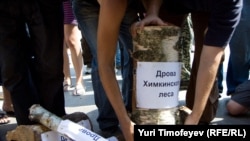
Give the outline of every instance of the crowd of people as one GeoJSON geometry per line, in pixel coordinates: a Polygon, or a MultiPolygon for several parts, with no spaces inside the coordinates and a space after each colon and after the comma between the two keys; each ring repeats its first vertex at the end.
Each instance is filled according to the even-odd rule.
{"type": "MultiPolygon", "coordinates": [[[[250,60],[249,53],[250,41],[248,37],[250,31],[249,24],[250,2],[246,0],[222,0],[218,2],[214,0],[96,0],[56,0],[52,1],[44,0],[9,0],[0,2],[0,54],[1,84],[10,97],[4,97],[10,109],[2,109],[3,111],[15,113],[17,125],[30,125],[36,123],[29,119],[29,108],[34,104],[39,104],[59,117],[66,115],[65,106],[64,92],[73,89],[72,95],[85,95],[85,88],[83,77],[83,71],[84,59],[81,41],[83,37],[89,48],[92,57],[91,62],[91,77],[94,94],[94,100],[98,110],[97,120],[101,135],[106,138],[115,135],[121,135],[124,140],[133,141],[134,123],[129,116],[132,111],[133,73],[133,59],[130,54],[133,50],[133,39],[136,35],[136,31],[140,30],[145,26],[151,25],[162,26],[174,25],[181,26],[189,15],[192,25],[194,44],[194,53],[185,100],[186,106],[192,110],[191,114],[185,120],[185,125],[207,125],[214,119],[218,106],[221,85],[218,85],[218,71],[224,55],[225,48],[229,46],[231,51],[229,61],[226,80],[228,89],[227,94],[232,96],[227,105],[228,112],[232,115],[245,114],[250,107],[249,70],[250,60]],[[122,85],[120,89],[115,73],[117,52],[118,48],[120,60],[119,67],[121,69],[122,85]],[[69,48],[76,77],[75,86],[70,75],[68,52],[69,48]],[[138,13],[143,13],[144,17],[138,17],[138,13]]],[[[0,112],[0,124],[5,124],[9,122],[7,114],[0,112]]]]}

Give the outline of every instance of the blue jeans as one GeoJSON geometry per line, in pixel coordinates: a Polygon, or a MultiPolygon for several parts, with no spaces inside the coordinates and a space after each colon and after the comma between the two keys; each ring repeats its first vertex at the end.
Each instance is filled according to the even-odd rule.
{"type": "Polygon", "coordinates": [[[227,75],[226,79],[227,89],[228,87],[227,94],[229,95],[234,93],[237,86],[247,80],[248,80],[249,76],[250,62],[250,42],[249,38],[250,34],[250,1],[244,0],[244,5],[242,11],[242,17],[241,17],[239,25],[237,27],[230,43],[230,53],[228,65],[227,75]]]}
{"type": "Polygon", "coordinates": [[[121,50],[119,46],[119,44],[116,50],[115,62],[116,66],[117,67],[121,67],[121,50]]]}
{"type": "MultiPolygon", "coordinates": [[[[99,114],[97,118],[97,122],[99,123],[99,127],[101,130],[106,129],[112,127],[118,127],[119,123],[115,113],[107,97],[100,79],[98,68],[97,55],[97,31],[99,11],[99,5],[93,1],[73,0],[73,9],[83,36],[84,36],[90,48],[93,57],[92,60],[92,67],[91,65],[92,70],[91,74],[94,93],[95,103],[98,109],[99,114]]],[[[132,42],[132,38],[129,31],[130,26],[136,19],[136,12],[131,11],[131,12],[127,13],[121,25],[119,40],[119,44],[122,48],[122,61],[123,59],[122,66],[122,76],[123,80],[122,85],[122,93],[123,97],[127,110],[131,110],[132,88],[133,80],[132,69],[132,58],[130,57],[129,50],[132,50],[133,47],[132,42]]]]}

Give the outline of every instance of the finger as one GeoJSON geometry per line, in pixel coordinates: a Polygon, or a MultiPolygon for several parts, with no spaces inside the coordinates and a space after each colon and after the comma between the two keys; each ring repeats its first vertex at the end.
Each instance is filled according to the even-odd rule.
{"type": "Polygon", "coordinates": [[[138,31],[139,29],[140,31],[140,22],[138,22],[140,21],[136,22],[133,24],[132,25],[130,28],[130,32],[133,38],[134,37],[135,37],[138,31]]]}

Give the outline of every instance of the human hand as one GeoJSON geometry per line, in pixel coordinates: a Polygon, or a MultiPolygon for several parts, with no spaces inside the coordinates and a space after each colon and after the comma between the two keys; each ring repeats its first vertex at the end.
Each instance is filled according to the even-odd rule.
{"type": "Polygon", "coordinates": [[[192,114],[192,113],[188,115],[185,121],[184,125],[197,125],[199,121],[199,119],[194,117],[192,114]]]}
{"type": "Polygon", "coordinates": [[[144,26],[154,25],[157,26],[164,26],[169,25],[169,24],[165,22],[157,16],[153,15],[148,15],[140,21],[138,21],[132,24],[130,30],[132,37],[135,37],[137,32],[143,29],[144,26]]]}

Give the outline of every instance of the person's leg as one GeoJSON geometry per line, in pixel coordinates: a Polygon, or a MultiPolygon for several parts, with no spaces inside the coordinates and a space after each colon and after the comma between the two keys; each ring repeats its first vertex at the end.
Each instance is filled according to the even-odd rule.
{"type": "Polygon", "coordinates": [[[244,1],[244,6],[243,8],[240,22],[235,31],[229,45],[230,51],[227,73],[226,81],[227,87],[227,95],[231,95],[235,92],[235,88],[240,84],[249,79],[250,59],[250,42],[249,38],[250,32],[250,18],[249,20],[250,14],[250,3],[246,1],[244,1]]]}
{"type": "MultiPolygon", "coordinates": [[[[33,41],[32,47],[35,51],[35,70],[33,75],[36,79],[35,78],[35,83],[39,97],[39,101],[40,105],[51,112],[60,117],[66,114],[65,110],[65,106],[63,86],[63,77],[64,79],[63,70],[63,40],[64,36],[63,31],[63,12],[62,1],[38,0],[39,9],[41,13],[31,13],[32,18],[28,19],[28,25],[30,32],[31,38],[33,41]]],[[[34,12],[39,11],[35,10],[34,12]]]]}
{"type": "Polygon", "coordinates": [[[245,81],[236,87],[235,92],[231,97],[231,98],[228,102],[226,106],[229,114],[234,116],[243,115],[248,113],[250,109],[250,80],[246,80],[248,81],[245,81]]]}
{"type": "Polygon", "coordinates": [[[83,35],[81,41],[82,50],[84,65],[86,65],[85,72],[85,74],[91,74],[91,68],[92,56],[89,46],[86,41],[85,37],[83,35]]]}
{"type": "Polygon", "coordinates": [[[122,94],[125,105],[128,112],[132,112],[132,104],[133,76],[133,60],[131,56],[131,54],[133,51],[133,46],[132,37],[129,30],[132,23],[134,23],[137,19],[137,15],[135,10],[130,10],[130,11],[126,13],[124,18],[121,24],[119,39],[119,43],[121,50],[121,62],[122,80],[122,94]]]}
{"type": "MultiPolygon", "coordinates": [[[[122,48],[118,45],[116,52],[115,61],[115,65],[116,69],[121,69],[121,49],[119,48],[122,48]]],[[[118,44],[119,44],[119,43],[118,42],[118,44]]]]}
{"type": "Polygon", "coordinates": [[[12,115],[14,114],[14,109],[13,108],[12,101],[10,93],[5,87],[6,86],[2,86],[3,91],[3,95],[4,99],[3,101],[2,110],[6,112],[7,114],[12,115]]]}
{"type": "Polygon", "coordinates": [[[8,116],[7,116],[5,111],[1,110],[0,111],[0,125],[9,123],[10,121],[8,116]]]}
{"type": "MultiPolygon", "coordinates": [[[[5,124],[9,123],[10,120],[9,120],[8,116],[7,116],[5,111],[0,109],[0,126],[1,124],[5,124]]],[[[3,100],[5,100],[5,96],[6,98],[5,94],[8,94],[4,92],[4,87],[2,86],[3,92],[3,100]]],[[[2,85],[2,79],[1,74],[0,75],[0,85],[2,85]]],[[[10,105],[11,107],[12,105],[12,101],[10,105]]],[[[0,68],[0,72],[1,72],[1,66],[0,68]]],[[[3,102],[3,104],[2,107],[4,104],[3,102]]],[[[6,106],[6,103],[5,104],[6,106]]]]}
{"type": "Polygon", "coordinates": [[[74,67],[76,78],[75,85],[75,89],[73,93],[73,95],[81,95],[85,94],[85,90],[82,78],[83,72],[83,60],[81,46],[81,33],[77,25],[71,24],[64,24],[64,36],[65,42],[69,48],[71,53],[71,59],[74,67]]]}
{"type": "Polygon", "coordinates": [[[68,53],[69,48],[67,46],[65,42],[64,41],[63,52],[63,56],[64,60],[63,58],[64,63],[63,64],[64,80],[63,85],[64,91],[69,91],[71,87],[71,78],[70,69],[70,65],[68,53]]]}
{"type": "Polygon", "coordinates": [[[107,97],[100,80],[97,61],[97,28],[99,12],[99,6],[96,1],[92,1],[73,0],[73,9],[75,14],[82,33],[84,36],[90,48],[93,57],[92,59],[92,63],[91,70],[92,68],[91,76],[94,93],[95,103],[98,109],[98,114],[97,121],[99,124],[99,128],[102,130],[110,129],[112,128],[114,129],[118,127],[119,123],[115,113],[107,97]],[[96,4],[92,4],[95,3],[96,2],[96,4]]]}
{"type": "Polygon", "coordinates": [[[25,8],[22,6],[23,2],[18,2],[10,0],[11,1],[0,1],[0,33],[1,31],[0,38],[0,54],[1,74],[3,82],[3,86],[10,92],[12,100],[16,118],[18,124],[31,124],[32,122],[28,119],[29,113],[28,108],[29,110],[30,106],[37,102],[31,88],[28,61],[28,50],[29,52],[28,45],[28,37],[25,24],[23,21],[24,17],[20,16],[22,12],[21,9],[25,9],[29,11],[31,7],[35,5],[32,3],[25,4],[25,8]],[[17,9],[14,11],[10,9],[17,9]]]}
{"type": "Polygon", "coordinates": [[[229,100],[226,106],[227,108],[227,112],[228,110],[229,114],[235,116],[242,115],[246,114],[249,110],[250,109],[246,107],[233,100],[229,100]]]}
{"type": "Polygon", "coordinates": [[[74,67],[75,75],[76,77],[74,90],[72,94],[75,95],[81,95],[85,94],[85,88],[82,78],[83,80],[83,62],[84,62],[82,54],[81,40],[82,38],[81,33],[79,29],[77,21],[73,12],[72,5],[72,1],[70,0],[68,0],[63,2],[64,14],[64,39],[67,46],[70,50],[71,54],[71,59],[74,67]]]}

